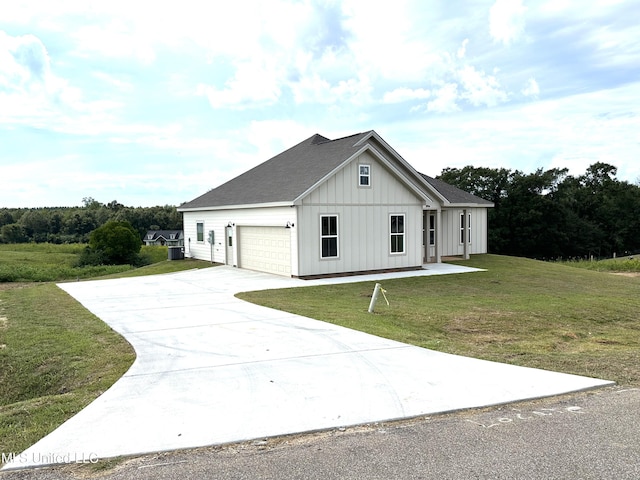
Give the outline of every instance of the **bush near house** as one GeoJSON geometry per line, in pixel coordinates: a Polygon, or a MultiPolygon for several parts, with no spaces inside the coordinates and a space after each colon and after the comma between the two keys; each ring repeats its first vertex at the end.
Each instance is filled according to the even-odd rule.
{"type": "Polygon", "coordinates": [[[89,245],[82,254],[80,260],[81,265],[122,264],[139,265],[141,261],[139,254],[142,244],[138,233],[132,225],[126,221],[110,221],[90,233],[89,245]]]}

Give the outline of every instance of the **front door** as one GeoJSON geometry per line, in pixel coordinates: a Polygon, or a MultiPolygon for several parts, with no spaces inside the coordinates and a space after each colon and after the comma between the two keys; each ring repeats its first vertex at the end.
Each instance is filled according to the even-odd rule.
{"type": "Polygon", "coordinates": [[[431,263],[436,261],[436,213],[432,211],[424,211],[423,218],[423,246],[422,244],[423,260],[424,263],[431,263]]]}
{"type": "Polygon", "coordinates": [[[226,227],[225,244],[225,263],[228,265],[234,265],[233,256],[233,227],[229,226],[226,227]]]}

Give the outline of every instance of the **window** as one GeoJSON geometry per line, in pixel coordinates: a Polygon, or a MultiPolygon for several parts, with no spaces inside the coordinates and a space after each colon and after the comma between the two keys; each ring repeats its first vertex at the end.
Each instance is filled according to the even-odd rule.
{"type": "Polygon", "coordinates": [[[370,165],[359,165],[359,186],[365,187],[369,187],[370,185],[370,165]]]}
{"type": "Polygon", "coordinates": [[[326,216],[321,216],[321,258],[334,258],[338,257],[338,219],[337,215],[328,215],[326,216]]]}
{"type": "Polygon", "coordinates": [[[196,237],[197,242],[204,242],[204,223],[200,222],[198,222],[197,225],[197,239],[196,237]]]}
{"type": "Polygon", "coordinates": [[[153,239],[154,234],[148,234],[147,237],[149,240],[153,239]]]}
{"type": "Polygon", "coordinates": [[[435,245],[435,224],[436,218],[435,214],[429,214],[428,235],[429,233],[429,245],[432,245],[431,246],[435,245]]]}
{"type": "Polygon", "coordinates": [[[467,230],[467,243],[471,244],[471,213],[469,213],[467,221],[465,226],[465,217],[464,213],[460,213],[460,243],[463,244],[465,240],[465,227],[467,230]]]}
{"type": "Polygon", "coordinates": [[[173,240],[177,239],[176,238],[176,234],[175,233],[171,233],[170,235],[170,239],[173,240]]]}
{"type": "Polygon", "coordinates": [[[390,215],[390,249],[391,253],[404,253],[405,235],[404,219],[404,215],[390,215]]]}

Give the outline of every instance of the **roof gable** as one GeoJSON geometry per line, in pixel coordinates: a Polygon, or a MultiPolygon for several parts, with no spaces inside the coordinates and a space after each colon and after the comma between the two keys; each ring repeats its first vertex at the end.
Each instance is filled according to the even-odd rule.
{"type": "Polygon", "coordinates": [[[362,134],[331,140],[317,134],[311,137],[199,197],[180,206],[180,210],[230,206],[278,203],[287,203],[291,204],[319,181],[337,168],[361,148],[355,145],[359,138],[366,134],[362,134]]]}

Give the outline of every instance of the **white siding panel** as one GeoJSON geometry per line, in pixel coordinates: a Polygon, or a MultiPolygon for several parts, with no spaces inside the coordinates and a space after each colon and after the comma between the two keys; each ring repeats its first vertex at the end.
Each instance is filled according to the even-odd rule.
{"type": "Polygon", "coordinates": [[[297,259],[297,234],[298,228],[297,209],[290,207],[269,207],[271,208],[237,209],[191,212],[183,212],[183,222],[185,234],[185,254],[190,257],[220,263],[225,263],[225,243],[226,239],[225,232],[226,226],[231,222],[234,232],[234,258],[232,264],[237,265],[238,255],[238,229],[244,226],[255,226],[278,227],[290,232],[291,264],[291,275],[297,275],[298,264],[297,259]],[[196,223],[200,221],[204,222],[205,242],[196,242],[196,223]],[[208,230],[215,230],[215,243],[212,249],[207,240],[208,230]],[[295,227],[291,229],[285,229],[286,222],[292,222],[295,227]]]}
{"type": "Polygon", "coordinates": [[[300,276],[414,267],[422,265],[422,200],[418,197],[371,155],[365,152],[304,199],[299,215],[300,228],[298,232],[300,249],[298,271],[300,276]],[[339,257],[334,259],[320,259],[320,215],[338,215],[339,231],[339,257]],[[406,223],[405,244],[405,253],[400,255],[390,255],[390,214],[404,214],[406,223]],[[358,187],[358,164],[367,164],[371,166],[371,187],[358,187]]]}
{"type": "MultiPolygon", "coordinates": [[[[450,256],[463,255],[464,251],[464,247],[460,240],[460,216],[464,209],[442,209],[442,231],[443,235],[442,252],[442,256],[450,256]]],[[[487,253],[487,208],[467,208],[467,214],[471,213],[471,242],[469,250],[470,254],[478,254],[487,253]]]]}

